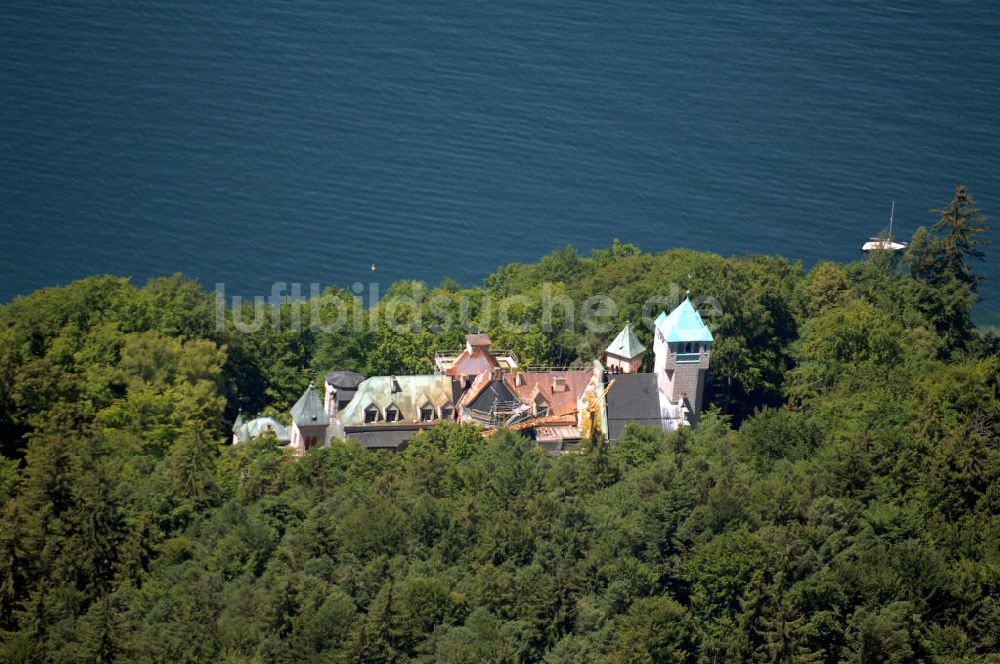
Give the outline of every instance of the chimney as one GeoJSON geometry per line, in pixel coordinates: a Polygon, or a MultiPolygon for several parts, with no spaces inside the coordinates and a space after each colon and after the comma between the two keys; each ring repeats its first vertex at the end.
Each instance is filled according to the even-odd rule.
{"type": "Polygon", "coordinates": [[[515,375],[515,386],[519,387],[523,385],[524,383],[524,379],[523,374],[519,373],[518,373],[516,374],[515,375]]]}
{"type": "Polygon", "coordinates": [[[467,344],[466,349],[470,355],[477,348],[488,351],[491,345],[491,340],[487,334],[484,333],[466,334],[466,340],[467,344]]]}

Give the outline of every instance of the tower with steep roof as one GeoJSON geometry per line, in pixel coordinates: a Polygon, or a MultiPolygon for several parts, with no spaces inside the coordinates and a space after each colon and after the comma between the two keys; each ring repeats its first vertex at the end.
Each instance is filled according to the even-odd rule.
{"type": "Polygon", "coordinates": [[[658,389],[668,402],[668,406],[679,409],[682,422],[693,425],[697,423],[703,405],[706,375],[709,367],[713,335],[687,297],[683,302],[669,314],[661,313],[654,322],[654,371],[656,375],[658,389]]]}
{"type": "Polygon", "coordinates": [[[329,441],[329,428],[330,420],[314,383],[311,383],[291,410],[292,422],[290,434],[290,446],[295,449],[297,454],[301,455],[313,448],[326,445],[329,441]]]}
{"type": "Polygon", "coordinates": [[[626,325],[606,349],[605,365],[609,371],[617,373],[637,373],[641,367],[643,356],[646,349],[640,342],[629,324],[626,325]]]}

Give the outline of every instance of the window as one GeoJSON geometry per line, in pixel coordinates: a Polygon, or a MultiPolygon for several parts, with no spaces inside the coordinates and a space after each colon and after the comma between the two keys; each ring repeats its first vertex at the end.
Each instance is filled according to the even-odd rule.
{"type": "Polygon", "coordinates": [[[549,405],[540,394],[535,397],[534,403],[534,414],[537,416],[547,416],[549,412],[549,405]]]}
{"type": "Polygon", "coordinates": [[[396,406],[392,405],[386,409],[386,422],[399,422],[401,419],[401,414],[399,410],[396,406]]]}
{"type": "Polygon", "coordinates": [[[428,422],[434,420],[434,411],[433,407],[429,403],[420,409],[420,422],[428,422]]]}
{"type": "Polygon", "coordinates": [[[374,405],[370,405],[369,407],[365,409],[365,423],[369,424],[377,422],[379,418],[379,413],[378,409],[374,405]]]}
{"type": "Polygon", "coordinates": [[[453,407],[450,405],[446,405],[441,408],[441,419],[449,420],[453,420],[455,412],[453,407]]]}

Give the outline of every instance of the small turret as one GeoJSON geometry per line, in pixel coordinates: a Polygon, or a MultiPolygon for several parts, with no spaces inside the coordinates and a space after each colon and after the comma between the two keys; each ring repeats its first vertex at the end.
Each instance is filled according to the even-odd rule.
{"type": "Polygon", "coordinates": [[[641,367],[643,355],[646,349],[639,341],[630,325],[626,325],[606,349],[606,366],[609,371],[620,373],[637,373],[641,367]]]}
{"type": "Polygon", "coordinates": [[[309,386],[291,410],[292,421],[290,441],[292,446],[299,455],[317,446],[325,446],[329,441],[329,429],[330,419],[319,396],[315,384],[311,382],[309,386]]]}

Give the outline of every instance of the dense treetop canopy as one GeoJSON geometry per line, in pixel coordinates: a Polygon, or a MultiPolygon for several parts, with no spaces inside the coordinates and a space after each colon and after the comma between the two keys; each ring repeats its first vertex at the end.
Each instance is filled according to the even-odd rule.
{"type": "Polygon", "coordinates": [[[350,306],[353,293],[331,290],[321,300],[283,305],[277,316],[287,324],[241,333],[231,317],[218,327],[213,297],[179,275],[138,286],[123,278],[96,277],[21,297],[0,308],[0,661],[298,662],[303,661],[584,662],[691,661],[833,662],[981,661],[1000,656],[1000,343],[971,325],[981,218],[963,189],[930,230],[919,230],[906,257],[877,253],[853,265],[822,263],[810,269],[776,256],[727,257],[681,250],[652,255],[622,243],[585,257],[566,247],[531,265],[506,265],[477,288],[404,282],[391,288],[371,326],[371,312],[350,306]],[[484,440],[476,428],[444,423],[418,435],[401,455],[378,454],[341,441],[294,460],[268,437],[230,447],[226,434],[238,410],[282,416],[313,377],[338,368],[373,375],[430,371],[434,349],[459,347],[467,330],[444,315],[469,306],[475,325],[530,364],[563,364],[594,359],[627,321],[647,348],[653,346],[643,307],[655,297],[681,299],[686,291],[711,306],[714,342],[707,412],[697,428],[670,434],[631,425],[621,441],[589,440],[583,453],[548,458],[530,441],[508,431],[484,440]],[[565,297],[577,306],[598,293],[618,304],[604,331],[543,326],[545,298],[565,297]],[[484,297],[518,297],[508,313],[523,325],[503,326],[483,312],[484,297]],[[295,315],[307,322],[315,309],[327,320],[342,309],[347,320],[338,330],[293,329],[295,315]]]}

